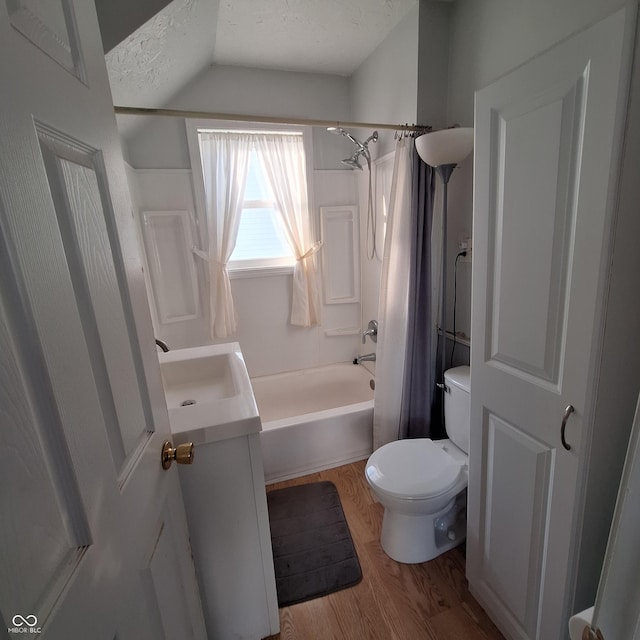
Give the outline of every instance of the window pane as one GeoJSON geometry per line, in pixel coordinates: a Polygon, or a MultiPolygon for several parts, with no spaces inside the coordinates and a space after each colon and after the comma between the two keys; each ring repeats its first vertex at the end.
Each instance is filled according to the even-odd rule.
{"type": "Polygon", "coordinates": [[[280,222],[277,218],[277,213],[274,209],[262,208],[245,208],[242,212],[236,245],[230,259],[231,261],[240,260],[249,260],[259,258],[272,258],[285,257],[293,255],[284,235],[280,222]]]}
{"type": "Polygon", "coordinates": [[[255,200],[270,201],[274,201],[270,186],[264,174],[262,165],[255,149],[250,152],[248,171],[244,197],[245,201],[255,200]]]}

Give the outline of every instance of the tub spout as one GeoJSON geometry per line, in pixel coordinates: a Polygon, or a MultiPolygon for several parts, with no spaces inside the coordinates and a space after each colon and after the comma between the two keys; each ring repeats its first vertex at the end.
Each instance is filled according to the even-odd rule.
{"type": "Polygon", "coordinates": [[[374,362],[376,361],[376,354],[374,353],[368,353],[370,354],[362,355],[357,357],[353,359],[353,364],[360,364],[365,361],[369,361],[374,362]]]}

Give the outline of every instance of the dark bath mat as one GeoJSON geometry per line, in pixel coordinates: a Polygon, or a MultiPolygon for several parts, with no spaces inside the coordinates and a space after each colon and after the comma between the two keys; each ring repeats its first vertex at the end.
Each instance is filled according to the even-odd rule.
{"type": "Polygon", "coordinates": [[[362,572],[335,485],[326,481],[275,490],[267,493],[267,497],[279,608],[315,598],[355,585],[362,579],[362,572]]]}

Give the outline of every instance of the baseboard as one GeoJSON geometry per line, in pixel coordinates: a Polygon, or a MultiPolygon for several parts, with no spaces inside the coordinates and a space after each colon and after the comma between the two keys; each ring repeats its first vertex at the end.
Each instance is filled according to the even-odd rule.
{"type": "Polygon", "coordinates": [[[303,476],[348,464],[368,458],[372,452],[370,451],[364,451],[351,457],[335,459],[330,461],[324,462],[320,464],[297,469],[287,473],[274,476],[269,476],[265,473],[265,484],[269,485],[303,476]]]}

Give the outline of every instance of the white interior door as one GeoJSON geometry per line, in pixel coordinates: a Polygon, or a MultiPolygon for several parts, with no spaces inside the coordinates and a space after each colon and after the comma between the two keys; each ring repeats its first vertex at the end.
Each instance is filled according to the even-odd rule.
{"type": "Polygon", "coordinates": [[[619,151],[616,141],[621,124],[620,111],[628,73],[630,9],[623,10],[550,50],[476,94],[476,120],[471,389],[471,423],[469,499],[468,574],[471,589],[509,638],[554,639],[567,636],[568,606],[573,588],[570,579],[578,489],[577,481],[586,435],[592,417],[604,292],[614,171],[619,151]],[[574,408],[565,428],[569,451],[561,445],[561,423],[568,404],[574,408]]]}
{"type": "Polygon", "coordinates": [[[161,471],[160,449],[169,429],[112,104],[93,2],[9,0],[0,2],[0,141],[0,441],[3,463],[0,467],[0,621],[14,638],[36,633],[51,639],[205,638],[176,469],[161,471]]]}

